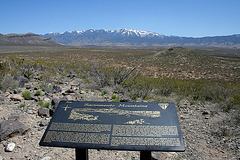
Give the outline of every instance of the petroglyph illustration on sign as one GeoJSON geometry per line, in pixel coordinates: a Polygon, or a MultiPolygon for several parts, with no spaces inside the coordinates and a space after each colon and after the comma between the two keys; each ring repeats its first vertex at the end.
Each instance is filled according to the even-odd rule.
{"type": "Polygon", "coordinates": [[[72,109],[71,113],[68,119],[70,119],[77,120],[77,119],[81,120],[85,120],[90,121],[99,119],[98,118],[98,116],[96,116],[89,114],[85,114],[88,113],[104,113],[108,114],[117,115],[132,116],[130,115],[146,117],[151,118],[156,118],[160,117],[160,111],[138,111],[124,110],[112,108],[102,108],[98,109],[90,108],[74,108],[76,109],[72,109]]]}
{"type": "Polygon", "coordinates": [[[143,120],[145,119],[136,119],[138,120],[129,121],[124,124],[150,124],[148,123],[147,123],[143,120]]]}
{"type": "Polygon", "coordinates": [[[100,116],[89,115],[91,114],[86,114],[78,113],[76,110],[78,109],[73,109],[71,112],[71,113],[68,119],[73,119],[74,121],[78,119],[78,120],[82,120],[93,121],[98,120],[98,117],[100,116]]]}

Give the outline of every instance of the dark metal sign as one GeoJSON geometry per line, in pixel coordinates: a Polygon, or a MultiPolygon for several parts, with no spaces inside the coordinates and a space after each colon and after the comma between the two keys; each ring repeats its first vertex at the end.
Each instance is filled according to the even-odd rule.
{"type": "Polygon", "coordinates": [[[40,142],[40,145],[45,146],[90,149],[131,150],[140,151],[184,151],[185,149],[180,126],[175,105],[174,103],[164,103],[118,102],[68,101],[62,101],[58,106],[53,117],[48,126],[40,142]]]}

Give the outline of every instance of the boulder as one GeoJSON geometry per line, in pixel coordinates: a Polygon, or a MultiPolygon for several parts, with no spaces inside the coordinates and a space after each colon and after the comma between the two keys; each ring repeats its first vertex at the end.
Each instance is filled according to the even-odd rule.
{"type": "Polygon", "coordinates": [[[54,90],[52,88],[48,87],[45,88],[46,93],[50,93],[53,94],[54,92],[54,90]]]}
{"type": "Polygon", "coordinates": [[[53,98],[51,102],[51,108],[50,109],[51,115],[53,115],[56,109],[56,108],[60,102],[61,101],[65,101],[69,100],[65,97],[56,97],[58,98],[53,98]]]}
{"type": "Polygon", "coordinates": [[[0,96],[0,104],[3,104],[4,102],[4,98],[0,96]]]}
{"type": "Polygon", "coordinates": [[[19,77],[18,80],[18,86],[22,88],[23,87],[25,86],[26,85],[24,84],[29,82],[28,78],[23,77],[19,77]]]}
{"type": "Polygon", "coordinates": [[[19,120],[20,121],[25,119],[26,117],[24,114],[20,113],[15,113],[11,114],[8,118],[8,120],[19,120]]]}
{"type": "Polygon", "coordinates": [[[12,137],[16,135],[23,135],[28,131],[31,129],[20,122],[15,120],[5,120],[0,123],[0,141],[8,139],[10,137],[12,137]]]}
{"type": "Polygon", "coordinates": [[[10,99],[14,101],[22,101],[23,99],[22,95],[18,94],[16,94],[12,96],[11,97],[10,99]]]}
{"type": "Polygon", "coordinates": [[[41,107],[38,109],[38,115],[41,116],[50,117],[50,109],[49,108],[41,107]]]}
{"type": "Polygon", "coordinates": [[[0,97],[0,101],[4,101],[4,99],[1,95],[0,97]]]}
{"type": "Polygon", "coordinates": [[[54,85],[53,88],[53,89],[55,93],[59,93],[62,92],[61,88],[58,86],[54,85]]]}

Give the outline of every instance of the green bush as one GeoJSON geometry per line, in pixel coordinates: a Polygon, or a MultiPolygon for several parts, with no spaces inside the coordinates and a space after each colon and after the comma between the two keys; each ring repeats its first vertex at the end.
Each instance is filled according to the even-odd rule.
{"type": "Polygon", "coordinates": [[[101,92],[101,96],[105,96],[104,95],[108,94],[107,91],[106,92],[105,90],[101,92]]]}
{"type": "Polygon", "coordinates": [[[118,98],[116,98],[111,101],[113,102],[120,102],[120,99],[118,98]]]}
{"type": "Polygon", "coordinates": [[[43,106],[43,107],[48,108],[49,108],[50,104],[49,103],[45,103],[43,106]]]}
{"type": "Polygon", "coordinates": [[[42,108],[44,106],[44,102],[42,101],[38,101],[38,103],[42,108]]]}
{"type": "Polygon", "coordinates": [[[42,91],[45,92],[46,90],[44,85],[43,84],[39,84],[41,85],[39,86],[42,91]]]}
{"type": "Polygon", "coordinates": [[[43,101],[39,101],[38,104],[42,107],[49,108],[50,104],[48,103],[44,103],[43,101]]]}
{"type": "Polygon", "coordinates": [[[113,94],[112,97],[112,99],[116,99],[117,97],[117,96],[113,94]]]}
{"type": "Polygon", "coordinates": [[[20,106],[21,108],[25,107],[25,104],[20,104],[20,106]]]}
{"type": "Polygon", "coordinates": [[[41,95],[41,91],[35,91],[37,92],[33,95],[37,96],[40,96],[41,95]]]}
{"type": "Polygon", "coordinates": [[[28,91],[24,91],[22,94],[23,98],[26,100],[31,100],[32,99],[31,96],[31,92],[28,91]]]}

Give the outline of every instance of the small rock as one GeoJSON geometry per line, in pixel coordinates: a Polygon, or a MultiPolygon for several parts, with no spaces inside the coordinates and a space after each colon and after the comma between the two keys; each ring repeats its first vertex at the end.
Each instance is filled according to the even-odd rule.
{"type": "Polygon", "coordinates": [[[19,94],[21,91],[17,89],[14,89],[13,92],[15,94],[19,94]]]}
{"type": "Polygon", "coordinates": [[[22,101],[23,99],[22,95],[18,94],[16,94],[10,97],[12,98],[9,99],[16,101],[22,101]]]}
{"type": "Polygon", "coordinates": [[[68,101],[74,101],[75,100],[73,96],[69,95],[66,96],[66,97],[68,101]]]}
{"type": "Polygon", "coordinates": [[[43,130],[44,128],[43,127],[39,127],[38,130],[39,131],[43,130]]]}
{"type": "Polygon", "coordinates": [[[48,125],[48,121],[44,119],[40,121],[39,126],[47,126],[48,125]]]}
{"type": "Polygon", "coordinates": [[[209,116],[205,116],[205,119],[209,119],[210,117],[209,116]]]}
{"type": "Polygon", "coordinates": [[[126,98],[123,98],[119,101],[122,102],[131,102],[131,100],[126,98]]]}
{"type": "Polygon", "coordinates": [[[82,91],[84,90],[80,91],[80,94],[86,94],[86,91],[82,91]]]}
{"type": "Polygon", "coordinates": [[[3,104],[4,102],[4,98],[0,96],[0,104],[3,104]]]}
{"type": "Polygon", "coordinates": [[[51,160],[51,157],[47,156],[49,157],[45,157],[40,160],[51,160]]]}
{"type": "Polygon", "coordinates": [[[72,79],[75,77],[76,77],[76,75],[71,73],[68,75],[66,76],[72,79]]]}
{"type": "Polygon", "coordinates": [[[50,93],[53,94],[54,92],[52,88],[46,87],[45,89],[46,93],[50,93]]]}
{"type": "Polygon", "coordinates": [[[40,90],[40,89],[37,85],[36,87],[35,85],[34,90],[40,90]]]}
{"type": "Polygon", "coordinates": [[[49,117],[50,115],[50,109],[49,108],[41,107],[38,109],[38,115],[41,116],[49,117]]]}
{"type": "Polygon", "coordinates": [[[202,113],[202,115],[209,115],[210,113],[210,111],[206,110],[205,109],[202,113]]]}
{"type": "Polygon", "coordinates": [[[15,143],[11,143],[7,144],[7,145],[5,149],[6,152],[12,152],[14,149],[16,145],[15,143]]]}
{"type": "Polygon", "coordinates": [[[50,98],[46,98],[48,97],[44,98],[44,102],[46,102],[50,103],[51,102],[50,98]]]}
{"type": "Polygon", "coordinates": [[[41,99],[37,96],[32,96],[34,95],[31,96],[32,100],[33,100],[37,102],[41,99]]]}
{"type": "Polygon", "coordinates": [[[29,109],[27,111],[28,114],[34,114],[33,110],[29,109]]]}
{"type": "Polygon", "coordinates": [[[31,89],[31,85],[25,85],[26,89],[31,89]]]}
{"type": "Polygon", "coordinates": [[[68,89],[68,90],[64,92],[67,94],[75,93],[73,89],[68,89]]]}

